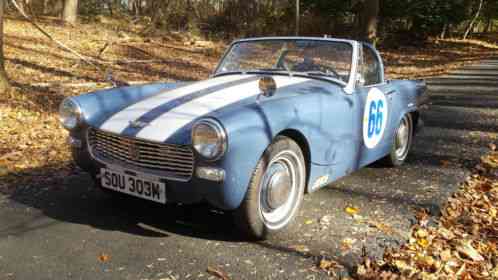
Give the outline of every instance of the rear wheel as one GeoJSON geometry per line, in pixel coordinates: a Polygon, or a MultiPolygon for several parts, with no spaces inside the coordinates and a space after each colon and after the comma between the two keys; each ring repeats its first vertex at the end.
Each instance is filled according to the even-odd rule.
{"type": "Polygon", "coordinates": [[[297,144],[290,138],[279,135],[267,149],[255,168],[245,197],[241,205],[235,212],[235,221],[241,230],[245,232],[250,237],[258,239],[265,239],[284,230],[291,224],[297,213],[303,198],[305,185],[306,171],[304,158],[301,150],[297,144]]]}
{"type": "Polygon", "coordinates": [[[411,147],[413,138],[413,120],[411,114],[406,114],[402,119],[397,127],[390,153],[385,159],[386,163],[391,166],[399,166],[403,164],[406,159],[411,147]]]}

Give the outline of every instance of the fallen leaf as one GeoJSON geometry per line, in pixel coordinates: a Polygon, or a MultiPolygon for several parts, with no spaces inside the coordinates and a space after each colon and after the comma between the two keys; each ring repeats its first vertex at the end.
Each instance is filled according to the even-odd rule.
{"type": "Polygon", "coordinates": [[[427,239],[423,238],[419,239],[417,239],[417,244],[423,248],[427,248],[429,245],[429,241],[427,239]]]}
{"type": "Polygon", "coordinates": [[[325,270],[329,270],[336,267],[337,266],[337,262],[329,260],[323,258],[320,260],[319,267],[320,269],[325,270]]]}
{"type": "Polygon", "coordinates": [[[497,148],[496,144],[492,143],[491,144],[490,142],[489,147],[491,151],[496,151],[497,149],[497,148]]]}
{"type": "Polygon", "coordinates": [[[327,215],[323,216],[321,219],[320,217],[319,223],[322,225],[329,225],[332,217],[330,215],[327,215]]]}
{"type": "Polygon", "coordinates": [[[449,249],[447,249],[443,251],[440,254],[441,260],[445,262],[449,261],[452,257],[451,250],[449,249]]]}
{"type": "Polygon", "coordinates": [[[344,251],[348,251],[352,249],[353,245],[356,241],[356,239],[350,238],[346,238],[342,240],[341,245],[341,249],[344,251]]]}
{"type": "Polygon", "coordinates": [[[456,250],[460,253],[468,257],[472,260],[477,262],[484,261],[484,258],[479,253],[472,245],[472,240],[465,240],[467,241],[462,241],[459,246],[456,247],[456,250]]]}
{"type": "Polygon", "coordinates": [[[415,233],[415,237],[420,238],[426,238],[428,237],[428,233],[427,230],[423,229],[418,229],[415,233]]]}
{"type": "Polygon", "coordinates": [[[434,258],[431,256],[423,255],[419,254],[416,258],[417,264],[418,266],[423,268],[426,269],[430,269],[434,266],[435,262],[434,258]]]}
{"type": "Polygon", "coordinates": [[[428,224],[430,217],[430,212],[426,209],[417,209],[416,214],[415,212],[415,217],[417,220],[419,225],[423,227],[426,227],[428,224]]]}
{"type": "Polygon", "coordinates": [[[295,251],[303,253],[309,252],[309,248],[307,246],[303,245],[293,245],[289,246],[289,249],[295,250],[295,251]]]}
{"type": "Polygon", "coordinates": [[[410,265],[406,262],[402,260],[396,260],[394,263],[397,269],[401,271],[402,272],[410,272],[416,269],[414,267],[410,265]]]}
{"type": "Polygon", "coordinates": [[[498,279],[498,264],[491,272],[491,277],[492,275],[493,279],[498,279]]]}
{"type": "Polygon", "coordinates": [[[230,279],[226,273],[222,270],[221,269],[209,266],[208,265],[207,272],[210,274],[223,280],[230,280],[230,279]]]}
{"type": "Polygon", "coordinates": [[[450,240],[454,238],[455,236],[451,231],[443,227],[440,227],[437,231],[439,235],[440,235],[447,240],[450,240]]]}
{"type": "Polygon", "coordinates": [[[359,212],[359,208],[355,207],[346,207],[345,210],[345,212],[351,215],[354,215],[358,213],[359,212]]]}
{"type": "Polygon", "coordinates": [[[491,218],[496,218],[498,213],[497,214],[498,210],[496,208],[492,207],[491,209],[490,207],[489,214],[491,218]]]}
{"type": "Polygon", "coordinates": [[[442,167],[448,167],[450,165],[450,161],[446,160],[441,160],[440,163],[442,167]]]}
{"type": "Polygon", "coordinates": [[[104,262],[105,262],[109,261],[110,257],[108,254],[105,254],[103,253],[98,256],[99,261],[104,262]]]}
{"type": "Polygon", "coordinates": [[[306,225],[309,225],[313,223],[313,220],[309,219],[304,222],[306,225]]]}

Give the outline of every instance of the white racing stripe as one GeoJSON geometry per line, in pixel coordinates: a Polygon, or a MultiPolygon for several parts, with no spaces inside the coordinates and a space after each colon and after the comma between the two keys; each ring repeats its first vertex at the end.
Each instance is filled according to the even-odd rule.
{"type": "MultiPolygon", "coordinates": [[[[183,104],[161,115],[138,133],[137,137],[154,141],[162,142],[166,140],[181,128],[202,116],[210,113],[226,106],[247,98],[258,95],[260,92],[258,85],[258,81],[252,81],[237,86],[229,87],[183,104]]],[[[294,77],[274,76],[278,88],[305,82],[309,79],[294,77]]]]}
{"type": "Polygon", "coordinates": [[[153,97],[147,98],[128,107],[118,112],[111,117],[100,126],[102,130],[115,133],[121,133],[129,124],[129,122],[135,120],[152,109],[157,106],[188,95],[203,89],[238,80],[244,78],[238,75],[227,75],[198,82],[172,90],[167,91],[163,94],[159,94],[153,97]]]}

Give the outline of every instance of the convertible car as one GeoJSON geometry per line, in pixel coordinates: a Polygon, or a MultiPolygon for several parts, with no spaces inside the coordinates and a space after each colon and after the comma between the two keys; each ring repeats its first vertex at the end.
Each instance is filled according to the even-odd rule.
{"type": "Polygon", "coordinates": [[[383,65],[380,55],[371,45],[357,41],[327,38],[297,37],[271,37],[238,40],[231,44],[210,78],[204,81],[192,82],[159,83],[112,88],[65,99],[60,105],[60,119],[64,127],[69,130],[69,141],[74,159],[80,167],[91,174],[99,188],[111,194],[122,193],[160,203],[189,203],[207,202],[218,208],[233,212],[236,224],[251,237],[262,239],[286,229],[297,214],[304,194],[313,192],[340,178],[376,161],[380,160],[392,166],[401,165],[407,157],[417,128],[422,124],[419,111],[426,100],[426,84],[419,80],[385,80],[383,65]]]}

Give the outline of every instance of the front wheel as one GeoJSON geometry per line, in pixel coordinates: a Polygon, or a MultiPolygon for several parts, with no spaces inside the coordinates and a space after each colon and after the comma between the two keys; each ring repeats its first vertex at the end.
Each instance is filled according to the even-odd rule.
{"type": "Polygon", "coordinates": [[[244,200],[240,206],[235,212],[235,221],[241,230],[252,238],[259,239],[265,239],[287,228],[292,222],[297,213],[303,198],[306,178],[306,170],[304,157],[300,148],[292,139],[284,136],[278,136],[272,144],[267,149],[259,161],[254,171],[247,190],[244,200]]]}
{"type": "Polygon", "coordinates": [[[404,115],[397,128],[394,136],[393,143],[390,153],[385,159],[385,162],[390,166],[399,166],[403,164],[406,159],[411,147],[414,133],[413,122],[412,116],[408,113],[409,114],[404,115]]]}

